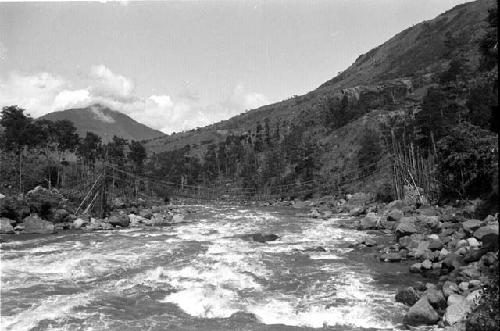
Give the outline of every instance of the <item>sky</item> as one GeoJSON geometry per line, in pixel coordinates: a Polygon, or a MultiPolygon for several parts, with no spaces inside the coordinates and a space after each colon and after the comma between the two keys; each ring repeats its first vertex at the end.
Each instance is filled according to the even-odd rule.
{"type": "Polygon", "coordinates": [[[236,0],[216,1],[200,0],[194,1],[0,2],[0,106],[19,105],[35,118],[49,112],[101,103],[126,114],[138,121],[166,133],[177,132],[210,124],[258,107],[311,91],[351,65],[357,57],[384,42],[402,30],[425,20],[431,19],[465,0],[236,0]]]}

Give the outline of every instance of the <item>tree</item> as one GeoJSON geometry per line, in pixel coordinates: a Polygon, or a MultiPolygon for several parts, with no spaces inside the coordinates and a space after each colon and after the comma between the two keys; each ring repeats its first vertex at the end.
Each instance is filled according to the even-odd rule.
{"type": "Polygon", "coordinates": [[[77,152],[83,159],[86,164],[94,168],[96,160],[102,156],[103,149],[102,142],[101,138],[97,135],[91,132],[87,132],[85,138],[83,138],[77,152]]]}
{"type": "Polygon", "coordinates": [[[0,140],[2,148],[6,151],[14,152],[18,157],[19,181],[19,191],[22,192],[22,161],[23,151],[27,148],[35,147],[43,138],[43,133],[41,129],[33,123],[33,119],[28,115],[24,114],[25,110],[24,109],[14,105],[12,106],[7,106],[2,108],[2,116],[0,120],[0,124],[4,129],[1,135],[0,140]]]}
{"type": "Polygon", "coordinates": [[[146,159],[147,155],[145,147],[139,142],[137,141],[132,141],[130,145],[130,150],[128,154],[127,153],[127,158],[130,160],[133,165],[136,172],[141,173],[143,170],[144,160],[146,159]]]}
{"type": "Polygon", "coordinates": [[[123,165],[125,162],[125,146],[127,146],[127,141],[124,139],[115,135],[114,137],[113,135],[112,141],[108,143],[106,147],[107,149],[108,158],[110,162],[116,165],[123,165]]]}
{"type": "Polygon", "coordinates": [[[437,145],[438,149],[439,161],[438,167],[443,195],[448,197],[473,198],[491,193],[495,180],[495,174],[498,170],[497,166],[498,154],[497,137],[490,132],[482,129],[467,122],[464,122],[451,129],[449,134],[438,141],[437,145]]]}

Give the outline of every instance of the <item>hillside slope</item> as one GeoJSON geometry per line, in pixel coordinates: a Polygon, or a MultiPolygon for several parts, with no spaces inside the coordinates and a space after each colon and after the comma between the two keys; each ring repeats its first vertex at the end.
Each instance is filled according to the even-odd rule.
{"type": "Polygon", "coordinates": [[[128,116],[124,114],[101,105],[96,104],[85,108],[73,109],[69,109],[62,111],[50,113],[45,115],[40,118],[54,121],[59,120],[69,120],[73,122],[77,129],[78,134],[84,137],[87,131],[92,132],[100,136],[104,142],[109,142],[114,135],[129,140],[137,140],[137,141],[155,138],[165,136],[162,132],[152,129],[145,125],[137,122],[128,116]]]}
{"type": "MultiPolygon", "coordinates": [[[[262,107],[206,127],[148,140],[145,146],[153,156],[149,170],[151,174],[174,182],[229,187],[242,187],[256,193],[283,193],[280,187],[314,181],[317,186],[316,193],[356,192],[361,191],[372,192],[384,199],[394,198],[393,193],[396,187],[403,186],[393,184],[394,145],[411,146],[412,154],[416,149],[420,161],[426,164],[426,176],[442,176],[434,170],[440,167],[451,172],[455,170],[452,165],[436,164],[438,149],[447,146],[446,153],[458,146],[449,142],[460,138],[465,133],[483,139],[468,145],[472,150],[470,164],[474,166],[477,149],[498,151],[498,147],[489,145],[497,131],[491,124],[498,111],[498,64],[490,59],[497,53],[495,21],[488,11],[497,7],[495,0],[480,0],[455,7],[432,20],[418,24],[398,34],[382,45],[361,56],[346,71],[307,94],[262,107]],[[489,65],[483,66],[487,57],[489,65]]],[[[476,170],[470,169],[472,176],[467,183],[453,174],[440,179],[443,186],[439,188],[435,178],[429,179],[427,185],[437,192],[456,191],[459,186],[463,197],[466,185],[485,187],[491,184],[489,167],[484,167],[485,173],[478,176],[476,170]],[[481,176],[483,183],[472,184],[481,176]]],[[[469,150],[452,152],[448,157],[469,155],[469,150]]],[[[493,160],[498,154],[485,152],[484,157],[493,160]]]]}
{"type": "MultiPolygon", "coordinates": [[[[477,67],[479,59],[478,41],[484,36],[488,9],[497,5],[495,0],[482,0],[457,6],[433,19],[420,23],[401,32],[380,46],[358,57],[354,64],[334,78],[307,94],[262,107],[206,127],[165,136],[147,142],[148,151],[156,153],[173,150],[188,145],[202,145],[224,141],[229,133],[240,134],[254,129],[257,122],[263,123],[267,120],[273,123],[280,121],[292,122],[299,119],[304,120],[304,112],[311,113],[324,106],[325,100],[333,94],[340,94],[342,89],[364,86],[372,87],[376,90],[387,81],[404,77],[416,87],[432,82],[432,75],[446,70],[451,58],[466,58],[470,67],[477,67]]],[[[317,115],[312,114],[307,120],[322,121],[317,115]]]]}

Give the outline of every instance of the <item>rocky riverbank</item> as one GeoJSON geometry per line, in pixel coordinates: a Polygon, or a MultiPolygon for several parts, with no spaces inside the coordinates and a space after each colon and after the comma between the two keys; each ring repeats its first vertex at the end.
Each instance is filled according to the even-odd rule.
{"type": "Polygon", "coordinates": [[[81,230],[85,231],[106,230],[111,230],[119,228],[150,226],[167,226],[184,221],[184,216],[194,211],[188,209],[165,204],[160,201],[145,201],[141,199],[126,202],[121,199],[114,199],[107,217],[103,218],[95,218],[85,211],[80,211],[72,205],[55,189],[50,190],[38,187],[28,192],[24,197],[12,197],[0,196],[0,235],[25,234],[49,234],[67,230],[81,230]]]}
{"type": "Polygon", "coordinates": [[[356,248],[363,249],[371,247],[381,263],[391,263],[410,262],[408,273],[421,273],[425,281],[399,291],[394,299],[406,306],[405,324],[409,326],[434,325],[436,329],[453,330],[486,330],[495,329],[499,320],[498,302],[493,301],[493,307],[483,307],[488,296],[493,294],[498,300],[498,285],[493,284],[498,277],[498,214],[490,215],[483,219],[473,219],[473,205],[466,208],[455,208],[451,206],[442,206],[418,205],[411,201],[394,201],[388,204],[373,203],[366,195],[358,194],[341,201],[325,198],[305,203],[299,202],[296,207],[309,207],[311,211],[302,216],[317,218],[328,218],[334,213],[348,213],[355,219],[344,223],[343,226],[360,230],[375,231],[392,234],[393,241],[385,245],[377,245],[371,240],[363,240],[353,245],[356,248]]]}

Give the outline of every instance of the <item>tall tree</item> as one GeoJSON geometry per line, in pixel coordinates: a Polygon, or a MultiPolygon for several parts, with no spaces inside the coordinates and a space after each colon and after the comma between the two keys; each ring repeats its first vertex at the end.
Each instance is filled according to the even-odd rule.
{"type": "Polygon", "coordinates": [[[127,158],[130,160],[133,165],[134,169],[137,173],[142,173],[145,159],[146,159],[147,155],[145,147],[139,142],[137,141],[132,141],[130,144],[130,150],[128,154],[127,153],[127,158]]]}
{"type": "Polygon", "coordinates": [[[15,105],[3,107],[1,114],[0,125],[4,128],[0,138],[2,149],[15,153],[18,158],[19,180],[19,191],[22,192],[22,164],[23,152],[26,148],[30,148],[38,145],[41,140],[43,140],[43,135],[41,129],[33,123],[33,119],[29,115],[24,113],[26,110],[15,105]]]}

